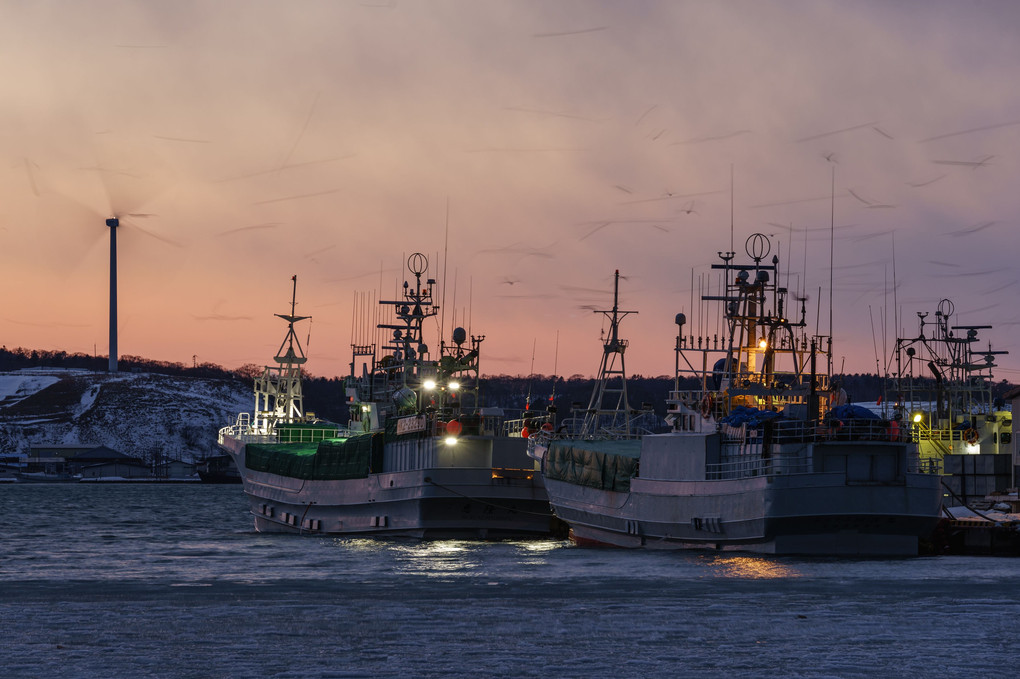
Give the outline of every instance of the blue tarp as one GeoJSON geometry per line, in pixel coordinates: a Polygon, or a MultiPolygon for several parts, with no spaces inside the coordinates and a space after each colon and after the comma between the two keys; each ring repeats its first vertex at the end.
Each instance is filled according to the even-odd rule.
{"type": "Polygon", "coordinates": [[[773,411],[761,410],[745,406],[735,406],[727,416],[721,419],[721,422],[733,426],[739,426],[742,424],[747,424],[752,427],[757,426],[765,421],[780,417],[781,413],[773,411]]]}
{"type": "Polygon", "coordinates": [[[842,421],[855,419],[876,420],[882,419],[868,408],[852,404],[845,404],[833,408],[826,414],[825,419],[837,419],[842,421]]]}

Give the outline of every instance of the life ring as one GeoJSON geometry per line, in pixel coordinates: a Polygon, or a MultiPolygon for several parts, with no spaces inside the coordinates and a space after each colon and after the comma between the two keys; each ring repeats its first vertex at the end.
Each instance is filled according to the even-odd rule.
{"type": "Polygon", "coordinates": [[[708,418],[711,414],[713,406],[713,401],[711,395],[706,395],[701,402],[701,413],[704,418],[708,418]]]}
{"type": "Polygon", "coordinates": [[[973,445],[977,443],[979,439],[979,435],[977,431],[973,428],[967,428],[963,433],[963,437],[964,441],[970,445],[973,445]]]}

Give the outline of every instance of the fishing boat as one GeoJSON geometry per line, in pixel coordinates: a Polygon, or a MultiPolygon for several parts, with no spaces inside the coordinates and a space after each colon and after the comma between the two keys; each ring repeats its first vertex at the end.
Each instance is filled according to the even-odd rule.
{"type": "Polygon", "coordinates": [[[352,341],[351,373],[343,383],[351,418],[343,424],[324,421],[305,411],[301,383],[301,366],[307,359],[295,333],[295,325],[308,317],[296,315],[296,276],[290,314],[276,314],[288,323],[288,332],[274,361],[255,382],[255,409],[219,432],[219,443],[238,466],[257,530],[321,534],[406,536],[420,538],[493,538],[548,535],[554,521],[541,478],[527,454],[526,426],[541,427],[542,417],[510,418],[500,409],[480,405],[479,356],[484,336],[470,336],[459,326],[452,331],[452,344],[442,341],[434,354],[425,342],[425,322],[434,320],[440,308],[433,296],[435,281],[427,276],[428,259],[416,252],[406,262],[413,281],[405,281],[399,299],[379,302],[381,309],[392,309],[395,319],[377,324],[379,343],[352,341]]]}
{"type": "Polygon", "coordinates": [[[196,464],[196,471],[202,483],[215,484],[242,484],[241,476],[231,456],[226,454],[207,456],[196,464]]]}
{"type": "MultiPolygon", "coordinates": [[[[910,423],[883,419],[868,409],[842,402],[845,396],[830,384],[831,336],[810,332],[803,295],[797,309],[787,304],[789,290],[780,284],[779,256],[768,259],[772,243],[763,234],[753,234],[744,245],[748,259],[738,263],[734,252],[721,252],[719,294],[702,296],[703,303],[721,308],[721,333],[695,335],[687,330],[685,313],[676,316],[675,385],[667,401],[668,431],[659,434],[633,430],[629,418],[638,411],[623,400],[618,408],[589,407],[587,424],[575,434],[541,431],[529,438],[529,454],[540,462],[551,504],[577,543],[627,547],[735,550],[780,554],[837,555],[915,555],[940,518],[939,476],[920,465],[910,423]]],[[[603,346],[602,370],[594,390],[619,395],[623,356],[629,344],[620,337],[620,311],[618,274],[612,309],[603,311],[611,325],[603,346]],[[609,378],[617,387],[608,391],[603,383],[609,378]]]]}
{"type": "Polygon", "coordinates": [[[991,329],[991,325],[963,325],[952,321],[957,315],[952,300],[941,299],[931,321],[929,312],[918,312],[918,334],[914,337],[896,339],[894,392],[884,400],[897,418],[910,420],[922,461],[943,473],[944,503],[947,507],[963,506],[1015,487],[1015,472],[1012,451],[1012,415],[1003,398],[993,393],[995,358],[1008,352],[994,349],[979,338],[980,331],[991,329]]]}

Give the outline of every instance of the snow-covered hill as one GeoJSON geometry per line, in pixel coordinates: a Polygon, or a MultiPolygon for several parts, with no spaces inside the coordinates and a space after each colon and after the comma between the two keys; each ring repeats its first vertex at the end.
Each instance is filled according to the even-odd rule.
{"type": "Polygon", "coordinates": [[[251,385],[229,380],[169,376],[151,373],[103,373],[42,368],[0,374],[0,454],[27,454],[31,445],[104,445],[124,453],[148,459],[157,456],[188,460],[217,452],[216,437],[220,428],[235,421],[238,412],[251,410],[254,403],[251,385]]]}

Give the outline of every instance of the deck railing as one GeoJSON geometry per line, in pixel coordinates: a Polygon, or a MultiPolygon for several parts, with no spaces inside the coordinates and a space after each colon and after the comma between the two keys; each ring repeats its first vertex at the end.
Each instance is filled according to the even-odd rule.
{"type": "Polygon", "coordinates": [[[719,429],[725,443],[755,443],[766,442],[781,443],[834,441],[849,442],[872,442],[876,441],[897,442],[909,442],[913,440],[913,433],[909,425],[898,421],[868,420],[863,419],[842,421],[836,420],[814,423],[776,418],[768,421],[754,424],[746,423],[738,425],[720,424],[719,429]]]}

